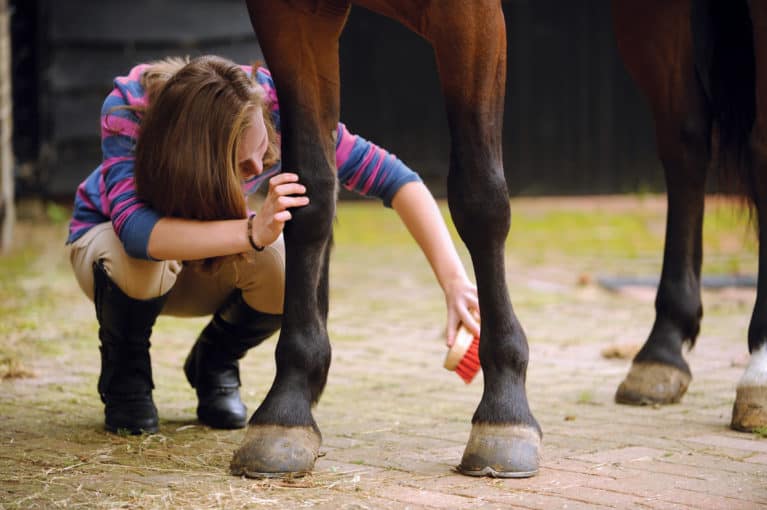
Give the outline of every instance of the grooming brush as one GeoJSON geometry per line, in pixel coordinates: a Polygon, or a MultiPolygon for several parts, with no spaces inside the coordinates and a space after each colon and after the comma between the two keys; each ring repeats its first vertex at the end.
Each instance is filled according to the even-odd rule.
{"type": "Polygon", "coordinates": [[[478,349],[479,345],[479,337],[471,334],[462,324],[457,332],[454,344],[449,350],[445,359],[444,366],[447,370],[454,371],[463,379],[466,384],[470,384],[480,368],[479,355],[478,349]]]}

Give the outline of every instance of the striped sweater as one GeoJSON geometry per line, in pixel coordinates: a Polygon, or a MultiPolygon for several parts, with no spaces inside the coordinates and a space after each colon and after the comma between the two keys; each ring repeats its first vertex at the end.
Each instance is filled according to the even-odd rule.
{"type": "MultiPolygon", "coordinates": [[[[114,88],[104,101],[101,113],[102,162],[79,186],[75,195],[73,216],[70,223],[67,244],[74,242],[94,226],[107,221],[111,222],[127,253],[134,258],[150,259],[147,250],[150,233],[161,216],[136,196],[133,174],[135,145],[139,129],[140,115],[121,106],[146,106],[146,96],[139,80],[149,65],[141,64],[132,69],[128,75],[115,78],[114,88]]],[[[344,124],[339,123],[337,132],[336,159],[339,180],[346,188],[367,196],[378,197],[388,206],[398,190],[406,183],[420,180],[419,176],[392,154],[359,136],[349,132],[344,124]]],[[[276,130],[280,132],[280,113],[274,84],[268,70],[258,67],[254,78],[264,88],[276,130]]],[[[281,170],[278,164],[242,185],[246,195],[256,190],[260,184],[281,170]]],[[[249,66],[241,66],[249,74],[253,73],[249,66]]]]}

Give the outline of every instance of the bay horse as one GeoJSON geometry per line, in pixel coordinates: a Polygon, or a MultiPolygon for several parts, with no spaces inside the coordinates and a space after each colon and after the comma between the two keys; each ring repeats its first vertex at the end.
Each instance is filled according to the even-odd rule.
{"type": "Polygon", "coordinates": [[[719,171],[721,187],[740,194],[750,207],[758,229],[760,270],[757,285],[757,296],[748,332],[749,363],[738,384],[730,427],[736,430],[748,431],[767,426],[767,272],[761,270],[767,258],[767,2],[743,0],[724,2],[716,0],[613,0],[613,20],[619,52],[628,71],[647,99],[653,113],[657,148],[665,173],[668,203],[665,245],[661,278],[655,302],[656,318],[646,342],[635,357],[628,374],[616,392],[615,401],[627,404],[666,404],[680,401],[691,379],[691,370],[681,354],[684,343],[692,347],[699,332],[702,315],[701,292],[702,230],[707,171],[712,165],[719,171]]]}
{"type": "MultiPolygon", "coordinates": [[[[506,71],[506,35],[501,0],[246,0],[252,24],[278,89],[281,107],[283,166],[298,173],[312,200],[308,206],[294,210],[284,232],[286,248],[286,290],[282,327],[275,353],[277,371],[271,389],[250,420],[244,440],[231,461],[232,474],[258,477],[310,473],[318,455],[322,436],[311,412],[325,385],[330,363],[330,346],[326,326],[328,307],[328,265],[336,197],[334,146],[340,107],[338,41],[353,3],[402,23],[433,45],[445,101],[451,139],[450,167],[447,179],[449,209],[458,233],[470,252],[478,289],[482,323],[480,358],[484,376],[484,391],[472,419],[472,428],[458,471],[472,476],[527,477],[538,473],[541,430],[529,407],[525,386],[529,344],[514,313],[505,281],[504,246],[510,223],[510,208],[501,155],[501,133],[506,71]]],[[[709,86],[695,60],[690,0],[613,0],[613,11],[619,48],[628,69],[649,100],[654,113],[658,147],[668,186],[668,218],[662,275],[656,302],[656,319],[650,335],[615,397],[621,403],[678,402],[690,381],[690,370],[682,355],[682,344],[695,342],[702,314],[700,294],[701,238],[706,167],[711,159],[711,127],[720,125],[719,147],[740,146],[752,161],[742,179],[760,225],[767,225],[767,171],[767,106],[767,66],[756,68],[756,104],[732,107],[720,82],[709,86]],[[752,126],[730,137],[725,113],[742,108],[756,118],[752,126]]],[[[767,347],[767,277],[760,275],[757,301],[748,335],[752,361],[739,385],[732,426],[738,430],[767,425],[767,347]]],[[[767,4],[753,1],[750,6],[756,62],[767,59],[767,4]]],[[[767,256],[767,228],[760,230],[760,262],[767,256]]],[[[740,90],[740,95],[754,97],[754,79],[740,90]]],[[[709,48],[709,63],[716,62],[717,50],[709,48]]],[[[742,0],[741,12],[748,18],[748,5],[742,0]]]]}

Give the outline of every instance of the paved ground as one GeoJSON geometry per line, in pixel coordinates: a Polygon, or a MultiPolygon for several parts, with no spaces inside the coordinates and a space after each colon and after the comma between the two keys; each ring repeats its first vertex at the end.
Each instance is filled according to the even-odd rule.
{"type": "MultiPolygon", "coordinates": [[[[97,354],[92,312],[59,265],[50,289],[40,278],[24,277],[24,292],[50,292],[58,305],[36,320],[47,322],[37,333],[53,343],[69,342],[49,355],[27,364],[35,377],[4,380],[0,389],[0,508],[98,507],[103,508],[445,508],[570,508],[734,509],[767,508],[767,439],[728,430],[735,385],[746,360],[745,334],[754,291],[729,289],[705,292],[706,319],[697,346],[687,357],[695,377],[682,404],[661,408],[615,406],[611,397],[628,368],[628,359],[607,359],[600,354],[605,347],[637,345],[651,326],[653,291],[639,288],[613,294],[594,284],[596,274],[582,274],[583,268],[600,267],[600,259],[534,268],[510,258],[508,270],[513,301],[531,342],[528,388],[531,406],[544,431],[542,466],[538,477],[522,480],[471,479],[454,472],[470,430],[469,420],[482,392],[481,377],[467,387],[457,376],[442,369],[442,300],[418,252],[373,247],[360,262],[360,252],[339,241],[334,258],[330,330],[334,343],[334,359],[327,388],[315,415],[324,435],[323,455],[310,478],[282,481],[253,481],[229,476],[226,466],[243,433],[206,430],[194,421],[194,395],[182,379],[180,367],[195,332],[203,323],[160,318],[153,342],[157,401],[162,419],[160,434],[136,438],[117,437],[101,432],[102,411],[95,393],[97,354]]],[[[244,395],[251,410],[259,403],[273,378],[273,340],[249,354],[243,364],[244,395]]]]}

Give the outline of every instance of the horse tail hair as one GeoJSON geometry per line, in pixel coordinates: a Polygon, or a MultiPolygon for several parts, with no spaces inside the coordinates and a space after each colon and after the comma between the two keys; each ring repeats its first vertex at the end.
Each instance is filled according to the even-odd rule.
{"type": "Polygon", "coordinates": [[[719,170],[718,174],[722,191],[734,192],[755,203],[755,183],[751,168],[750,146],[749,141],[755,118],[755,58],[752,25],[747,0],[693,0],[691,18],[696,70],[707,96],[712,117],[716,130],[714,161],[719,170]]]}

